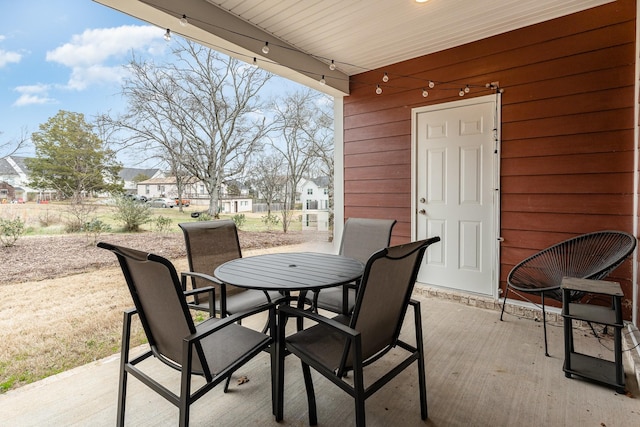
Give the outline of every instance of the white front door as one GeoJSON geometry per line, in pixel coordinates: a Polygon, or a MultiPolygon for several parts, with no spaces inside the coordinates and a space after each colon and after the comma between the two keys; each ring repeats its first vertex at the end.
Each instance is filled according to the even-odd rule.
{"type": "Polygon", "coordinates": [[[497,249],[496,218],[498,194],[496,181],[498,162],[498,150],[496,122],[496,96],[489,96],[417,109],[413,111],[413,143],[415,216],[414,225],[416,240],[439,235],[442,241],[428,249],[417,282],[495,297],[497,291],[496,268],[497,249]]]}

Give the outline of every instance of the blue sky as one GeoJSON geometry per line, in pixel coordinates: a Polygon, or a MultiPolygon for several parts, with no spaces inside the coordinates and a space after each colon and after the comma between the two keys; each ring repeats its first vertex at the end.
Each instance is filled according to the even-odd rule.
{"type": "MultiPolygon", "coordinates": [[[[120,96],[120,81],[124,74],[123,65],[129,62],[133,51],[138,57],[153,57],[156,61],[169,52],[169,46],[163,38],[165,30],[148,24],[89,0],[45,0],[5,1],[0,4],[0,13],[4,17],[0,32],[0,146],[8,142],[17,141],[23,133],[31,134],[60,110],[83,113],[88,121],[100,113],[121,111],[124,103],[120,96]]],[[[17,154],[32,155],[32,147],[17,154]]],[[[275,78],[274,84],[285,85],[282,78],[275,78]]]]}
{"type": "Polygon", "coordinates": [[[31,0],[27,1],[2,1],[0,12],[5,19],[0,29],[0,133],[0,144],[17,140],[25,130],[29,135],[60,110],[84,113],[87,117],[113,109],[119,109],[123,104],[119,95],[119,81],[123,74],[123,67],[133,51],[157,55],[163,54],[167,47],[162,37],[163,31],[89,0],[31,0]]]}

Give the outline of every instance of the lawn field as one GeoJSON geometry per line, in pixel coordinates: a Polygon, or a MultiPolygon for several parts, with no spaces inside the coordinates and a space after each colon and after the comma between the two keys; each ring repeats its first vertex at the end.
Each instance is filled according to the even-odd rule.
{"type": "MultiPolygon", "coordinates": [[[[20,218],[24,221],[26,230],[25,235],[48,235],[65,234],[65,224],[73,218],[69,204],[64,202],[53,202],[45,204],[40,204],[33,202],[22,204],[0,204],[0,219],[12,220],[10,219],[20,218]]],[[[197,206],[192,205],[188,207],[178,208],[151,208],[152,218],[150,223],[145,224],[141,227],[141,231],[154,231],[155,219],[161,216],[172,220],[171,232],[179,232],[178,223],[196,221],[191,215],[192,212],[201,212],[207,208],[201,205],[197,206]]],[[[114,233],[122,231],[123,225],[115,219],[115,208],[105,200],[95,200],[86,204],[87,216],[89,220],[97,219],[109,225],[114,233]]],[[[273,226],[269,229],[262,220],[266,213],[243,213],[245,221],[239,228],[245,231],[267,231],[281,229],[281,224],[273,226]]],[[[294,212],[293,220],[288,230],[301,231],[300,212],[294,212]]],[[[221,214],[220,219],[232,218],[237,214],[221,214]]],[[[281,212],[275,212],[271,214],[281,217],[281,212]]]]}

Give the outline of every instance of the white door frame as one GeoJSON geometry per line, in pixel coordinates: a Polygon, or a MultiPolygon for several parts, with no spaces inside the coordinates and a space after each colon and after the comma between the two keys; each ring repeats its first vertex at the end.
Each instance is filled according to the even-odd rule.
{"type": "Polygon", "coordinates": [[[495,299],[499,298],[498,294],[500,275],[500,243],[502,239],[500,235],[500,160],[501,110],[501,96],[499,92],[494,95],[489,95],[445,103],[413,108],[411,115],[411,238],[414,242],[417,238],[417,165],[417,118],[418,114],[426,112],[485,103],[495,103],[496,107],[495,113],[494,134],[495,144],[494,149],[493,174],[493,182],[492,186],[494,190],[493,205],[494,212],[493,221],[494,236],[490,236],[494,242],[492,250],[493,261],[492,282],[492,294],[495,299]]]}

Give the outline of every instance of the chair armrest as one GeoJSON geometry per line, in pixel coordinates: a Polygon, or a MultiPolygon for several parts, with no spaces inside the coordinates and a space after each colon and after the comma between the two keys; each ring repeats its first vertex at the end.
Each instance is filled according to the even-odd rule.
{"type": "Polygon", "coordinates": [[[187,290],[183,292],[185,296],[190,296],[196,294],[205,293],[207,292],[211,294],[210,297],[212,301],[215,300],[215,288],[211,286],[206,286],[208,287],[199,288],[195,289],[187,290]]]}
{"type": "Polygon", "coordinates": [[[130,317],[134,315],[137,314],[137,309],[134,307],[123,310],[126,316],[130,317]]]}
{"type": "Polygon", "coordinates": [[[282,316],[293,317],[301,317],[309,319],[317,323],[322,324],[333,329],[342,334],[352,338],[360,335],[360,332],[331,318],[326,317],[317,313],[288,306],[281,305],[278,309],[282,316]]]}
{"type": "Polygon", "coordinates": [[[266,303],[266,304],[244,311],[222,318],[211,318],[204,321],[198,325],[200,330],[195,333],[185,337],[184,340],[187,341],[192,342],[200,340],[213,333],[222,329],[230,324],[234,324],[242,319],[267,310],[269,311],[270,320],[275,318],[275,311],[276,303],[266,303]]]}
{"type": "Polygon", "coordinates": [[[181,279],[182,277],[183,284],[187,277],[197,277],[214,283],[220,285],[224,285],[224,283],[219,280],[215,277],[211,275],[205,273],[191,272],[181,272],[181,279]]]}

